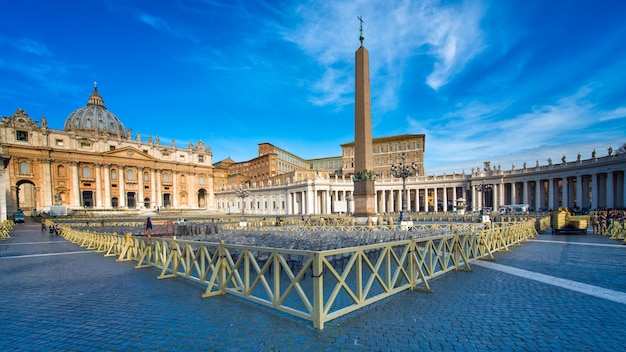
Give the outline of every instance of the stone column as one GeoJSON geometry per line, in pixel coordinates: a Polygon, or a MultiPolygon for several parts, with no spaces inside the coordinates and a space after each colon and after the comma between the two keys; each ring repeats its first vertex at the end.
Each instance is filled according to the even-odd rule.
{"type": "Polygon", "coordinates": [[[453,209],[456,210],[457,210],[456,205],[457,205],[456,201],[458,197],[457,196],[457,188],[455,185],[452,190],[452,201],[453,209]]]}
{"type": "Polygon", "coordinates": [[[192,208],[197,208],[199,207],[198,202],[198,189],[196,185],[196,177],[197,177],[194,173],[190,172],[188,175],[188,205],[192,208]]]}
{"type": "Polygon", "coordinates": [[[54,204],[53,203],[52,175],[51,168],[52,159],[42,158],[38,160],[41,166],[41,172],[43,176],[42,181],[43,183],[40,194],[36,198],[38,201],[37,207],[40,208],[54,204]]]}
{"type": "Polygon", "coordinates": [[[415,212],[417,212],[419,213],[421,209],[420,202],[421,201],[420,196],[420,189],[418,188],[414,191],[416,192],[415,203],[416,205],[415,212]]]}
{"type": "Polygon", "coordinates": [[[427,186],[424,190],[425,195],[424,198],[424,212],[428,213],[429,211],[429,204],[428,206],[429,201],[429,197],[428,193],[429,189],[427,186]]]}
{"type": "Polygon", "coordinates": [[[125,208],[126,206],[126,202],[125,181],[125,167],[120,165],[118,171],[118,181],[119,197],[119,201],[118,203],[120,208],[125,208]]]}
{"type": "Polygon", "coordinates": [[[102,179],[101,175],[102,169],[102,164],[97,164],[96,163],[95,168],[96,178],[95,176],[96,183],[95,198],[96,196],[95,203],[95,207],[99,209],[103,208],[102,198],[103,200],[102,189],[102,179]]]}
{"type": "Polygon", "coordinates": [[[522,196],[522,200],[523,204],[529,204],[529,199],[528,195],[529,191],[528,189],[529,181],[524,181],[523,183],[522,190],[523,194],[522,196]]]}
{"type": "Polygon", "coordinates": [[[626,169],[623,169],[624,173],[622,179],[622,208],[626,207],[626,169]]]}
{"type": "Polygon", "coordinates": [[[173,189],[172,194],[173,192],[172,199],[172,207],[174,208],[178,208],[179,203],[178,201],[179,197],[178,186],[178,176],[176,171],[172,169],[172,181],[173,189]]]}
{"type": "Polygon", "coordinates": [[[157,192],[156,171],[155,169],[150,169],[150,184],[151,196],[149,208],[154,208],[158,205],[157,192]]]}
{"type": "Polygon", "coordinates": [[[542,199],[543,201],[542,192],[542,183],[540,179],[539,179],[535,181],[535,210],[538,211],[542,208],[542,199]]]}
{"type": "Polygon", "coordinates": [[[511,204],[515,204],[519,203],[517,201],[516,187],[516,184],[517,183],[513,182],[511,184],[511,204]]]}
{"type": "Polygon", "coordinates": [[[558,206],[559,205],[555,204],[555,199],[554,194],[555,196],[554,185],[555,179],[551,178],[548,181],[548,207],[551,209],[557,208],[558,206]]]}
{"type": "Polygon", "coordinates": [[[586,203],[582,195],[583,193],[582,188],[583,178],[581,175],[577,175],[579,176],[576,176],[576,198],[577,206],[581,208],[581,209],[585,207],[585,203],[586,203]]]}
{"type": "Polygon", "coordinates": [[[606,207],[609,208],[614,208],[614,198],[615,200],[614,186],[613,171],[609,171],[607,172],[606,185],[606,207]]]}
{"type": "Polygon", "coordinates": [[[110,165],[105,163],[104,168],[104,207],[110,210],[111,206],[111,194],[110,173],[110,165]]]}
{"type": "Polygon", "coordinates": [[[598,184],[598,177],[597,173],[593,173],[591,176],[591,203],[590,208],[595,210],[596,209],[597,209],[599,204],[598,199],[599,199],[598,194],[599,189],[598,184]]]}
{"type": "Polygon", "coordinates": [[[7,201],[6,197],[7,193],[7,186],[6,177],[7,179],[6,169],[4,168],[5,158],[0,156],[0,162],[3,162],[0,166],[0,221],[8,220],[7,211],[7,201]]]}
{"type": "Polygon", "coordinates": [[[72,171],[72,187],[69,195],[70,207],[76,208],[80,208],[80,190],[79,183],[78,162],[70,162],[71,167],[72,171]]]}
{"type": "Polygon", "coordinates": [[[144,171],[142,168],[138,168],[137,173],[138,182],[137,203],[137,208],[142,209],[144,208],[144,171]]]}
{"type": "Polygon", "coordinates": [[[448,212],[448,190],[445,185],[444,185],[442,189],[443,194],[441,195],[442,197],[441,202],[443,206],[443,212],[446,213],[448,212]]]}
{"type": "Polygon", "coordinates": [[[158,208],[162,207],[163,205],[162,200],[163,202],[162,191],[162,183],[161,178],[162,170],[158,169],[155,171],[156,175],[156,186],[155,184],[156,192],[156,196],[155,203],[158,208]]]}
{"type": "Polygon", "coordinates": [[[562,202],[561,206],[564,207],[569,207],[568,194],[568,190],[567,177],[563,177],[562,179],[561,192],[561,196],[562,202]]]}

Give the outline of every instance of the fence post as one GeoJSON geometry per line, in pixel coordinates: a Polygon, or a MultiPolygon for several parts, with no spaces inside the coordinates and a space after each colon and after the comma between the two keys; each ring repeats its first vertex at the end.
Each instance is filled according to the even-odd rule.
{"type": "Polygon", "coordinates": [[[314,327],[319,330],[323,330],[325,321],[324,316],[324,298],[323,285],[323,274],[322,257],[319,252],[316,252],[313,257],[312,268],[313,292],[313,310],[312,315],[314,327]]]}

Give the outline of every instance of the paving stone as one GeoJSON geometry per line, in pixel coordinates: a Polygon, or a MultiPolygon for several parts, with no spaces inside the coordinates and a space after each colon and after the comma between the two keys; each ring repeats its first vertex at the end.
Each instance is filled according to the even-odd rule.
{"type": "MultiPolygon", "coordinates": [[[[28,222],[17,226],[9,238],[0,243],[0,349],[4,351],[78,350],[85,351],[157,350],[282,351],[396,351],[400,350],[467,351],[624,350],[623,324],[626,319],[626,305],[567,289],[475,265],[472,272],[451,272],[429,282],[435,293],[404,292],[327,323],[323,331],[314,330],[311,323],[231,296],[224,296],[202,299],[203,287],[182,278],[157,280],[160,271],[153,269],[135,269],[133,262],[116,262],[114,258],[91,252],[40,230],[39,225],[28,222]],[[32,254],[70,253],[64,255],[32,256],[32,254]]],[[[580,244],[614,245],[619,243],[602,236],[542,234],[539,238],[507,253],[496,253],[497,263],[626,293],[626,246],[593,246],[580,244]]]]}

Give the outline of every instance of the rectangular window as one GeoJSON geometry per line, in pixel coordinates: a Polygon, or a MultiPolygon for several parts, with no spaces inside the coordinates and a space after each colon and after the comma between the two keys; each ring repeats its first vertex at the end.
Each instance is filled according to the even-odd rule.
{"type": "Polygon", "coordinates": [[[20,162],[19,165],[19,174],[22,175],[29,175],[30,173],[30,164],[27,162],[20,162]]]}
{"type": "Polygon", "coordinates": [[[111,151],[115,150],[115,146],[109,146],[109,150],[111,151]]]}
{"type": "Polygon", "coordinates": [[[24,131],[16,131],[16,140],[19,141],[28,141],[28,132],[24,131]]]}
{"type": "Polygon", "coordinates": [[[169,152],[162,152],[162,157],[165,158],[169,158],[170,156],[169,152]]]}
{"type": "Polygon", "coordinates": [[[86,149],[90,149],[91,147],[91,143],[89,142],[80,142],[80,147],[86,149]]]}
{"type": "Polygon", "coordinates": [[[55,142],[56,146],[64,146],[64,141],[61,139],[56,139],[55,142]]]}

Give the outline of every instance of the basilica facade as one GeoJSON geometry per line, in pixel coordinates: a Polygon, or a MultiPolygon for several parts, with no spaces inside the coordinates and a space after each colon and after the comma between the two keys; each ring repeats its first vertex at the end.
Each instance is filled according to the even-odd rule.
{"type": "Polygon", "coordinates": [[[17,109],[12,116],[4,116],[0,123],[0,157],[5,165],[0,178],[5,191],[0,197],[0,206],[3,218],[19,209],[45,211],[52,206],[62,206],[72,209],[112,210],[117,209],[211,209],[213,202],[213,170],[211,149],[201,141],[194,145],[190,143],[187,148],[179,148],[173,141],[170,146],[162,144],[158,137],[141,138],[139,132],[134,136],[114,114],[107,110],[96,85],[86,105],[76,110],[67,117],[63,129],[52,129],[43,117],[38,121],[32,120],[24,109],[17,109]]]}

